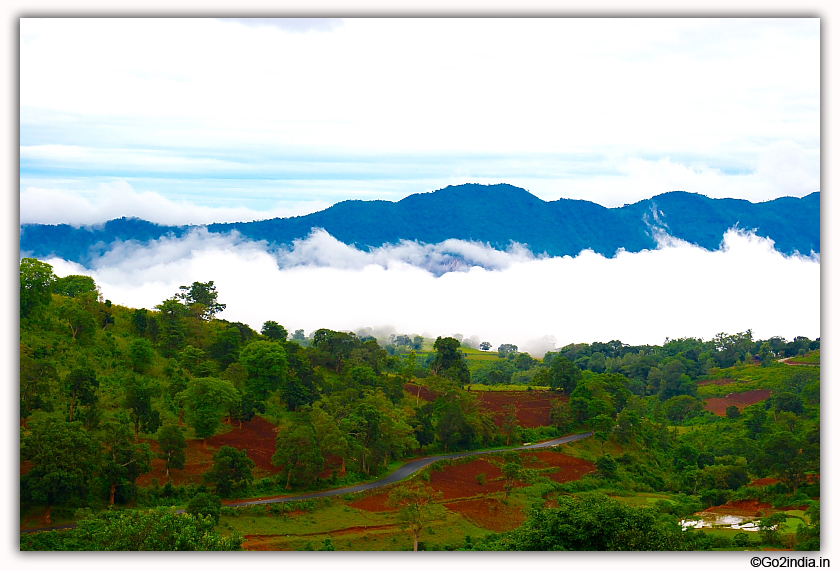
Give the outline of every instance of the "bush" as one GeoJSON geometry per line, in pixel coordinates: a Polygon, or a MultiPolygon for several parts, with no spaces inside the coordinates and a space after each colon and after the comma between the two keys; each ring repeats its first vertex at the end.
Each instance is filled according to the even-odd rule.
{"type": "Polygon", "coordinates": [[[187,505],[186,512],[193,515],[210,516],[213,520],[215,524],[218,524],[221,511],[222,502],[218,496],[208,493],[199,493],[192,498],[187,505]]]}

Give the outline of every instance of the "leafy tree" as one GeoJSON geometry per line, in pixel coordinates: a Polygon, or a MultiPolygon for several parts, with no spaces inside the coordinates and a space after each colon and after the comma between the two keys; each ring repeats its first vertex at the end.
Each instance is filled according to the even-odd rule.
{"type": "Polygon", "coordinates": [[[492,547],[501,550],[550,551],[564,550],[577,551],[608,551],[612,550],[639,551],[663,550],[667,551],[690,550],[693,546],[692,541],[675,520],[660,519],[654,508],[629,506],[604,496],[590,496],[583,498],[564,495],[557,498],[557,508],[535,508],[522,526],[502,539],[492,547]]]}
{"type": "Polygon", "coordinates": [[[567,432],[573,427],[575,420],[575,414],[568,402],[557,399],[551,402],[550,419],[553,424],[562,432],[567,432]]]}
{"type": "Polygon", "coordinates": [[[87,340],[91,338],[97,328],[97,324],[93,315],[82,307],[74,300],[71,300],[59,307],[58,314],[61,319],[68,324],[73,340],[87,340]]]}
{"type": "Polygon", "coordinates": [[[69,413],[69,421],[73,422],[76,404],[91,405],[96,402],[96,391],[99,385],[95,371],[89,366],[82,366],[73,369],[67,376],[64,383],[66,391],[71,395],[71,399],[69,413]]]}
{"type": "Polygon", "coordinates": [[[188,514],[177,515],[172,508],[161,507],[150,511],[132,510],[110,510],[87,516],[78,522],[78,528],[74,531],[75,537],[83,546],[79,550],[108,551],[218,551],[241,550],[242,537],[235,534],[229,537],[223,537],[214,530],[215,523],[211,516],[204,517],[188,514]]]}
{"type": "Polygon", "coordinates": [[[53,293],[73,298],[85,294],[99,295],[99,291],[94,279],[88,276],[80,275],[70,275],[65,277],[55,279],[52,285],[52,289],[53,293]]]}
{"type": "Polygon", "coordinates": [[[132,442],[132,436],[129,424],[129,420],[125,413],[120,413],[115,419],[108,424],[102,434],[102,442],[104,446],[104,451],[101,475],[109,489],[109,503],[114,505],[118,487],[123,497],[130,497],[137,478],[151,469],[152,452],[148,444],[136,444],[132,442]]]}
{"type": "Polygon", "coordinates": [[[435,353],[431,368],[435,375],[447,377],[455,381],[461,386],[469,382],[470,374],[463,355],[460,351],[460,342],[454,338],[448,337],[446,338],[438,337],[433,346],[435,353]]]}
{"type": "Polygon", "coordinates": [[[240,347],[242,343],[242,332],[238,327],[231,325],[225,325],[224,327],[216,331],[208,348],[210,355],[220,363],[222,368],[226,368],[234,364],[240,355],[240,347]]]}
{"type": "Polygon", "coordinates": [[[144,308],[135,309],[132,314],[131,321],[137,333],[144,336],[149,325],[149,315],[148,310],[144,308]]]}
{"type": "Polygon", "coordinates": [[[616,422],[610,415],[604,414],[599,414],[590,420],[590,424],[593,430],[595,436],[601,443],[602,453],[604,453],[604,445],[611,435],[616,422]]]}
{"type": "Polygon", "coordinates": [[[809,437],[784,431],[780,431],[768,435],[763,443],[761,452],[756,462],[757,467],[770,472],[780,479],[794,494],[805,479],[807,470],[819,469],[819,448],[818,431],[813,432],[809,437]]]}
{"type": "Polygon", "coordinates": [[[809,525],[801,525],[797,528],[795,549],[802,551],[813,551],[815,552],[820,550],[820,501],[812,501],[806,512],[809,519],[809,525]]]}
{"type": "Polygon", "coordinates": [[[274,321],[266,321],[263,325],[261,332],[262,335],[267,337],[271,340],[286,341],[288,336],[287,330],[281,325],[274,321]]]}
{"type": "Polygon", "coordinates": [[[231,383],[216,378],[209,377],[205,378],[197,378],[190,382],[188,388],[179,394],[179,399],[187,404],[187,422],[195,431],[196,436],[204,440],[204,444],[206,448],[206,440],[214,434],[221,424],[222,417],[239,403],[239,394],[231,383]]]}
{"type": "Polygon", "coordinates": [[[737,406],[733,405],[727,407],[725,413],[726,413],[726,417],[731,419],[735,419],[739,418],[741,414],[740,410],[737,406]]]}
{"type": "Polygon", "coordinates": [[[485,351],[489,351],[492,346],[491,343],[487,342],[488,341],[484,341],[480,343],[479,348],[480,350],[485,351]]]}
{"type": "Polygon", "coordinates": [[[143,338],[139,338],[132,341],[129,346],[129,361],[132,368],[135,372],[142,373],[146,372],[154,361],[155,353],[152,344],[148,339],[143,338]]]}
{"type": "Polygon", "coordinates": [[[564,394],[568,395],[572,393],[576,387],[582,376],[581,371],[567,358],[563,356],[559,356],[554,358],[548,372],[548,384],[551,389],[556,390],[561,390],[564,394]]]}
{"type": "Polygon", "coordinates": [[[135,376],[124,382],[124,407],[130,410],[130,416],[135,426],[135,439],[139,441],[139,432],[154,434],[161,425],[160,413],[152,408],[151,400],[158,390],[147,378],[135,376]]]}
{"type": "Polygon", "coordinates": [[[282,430],[278,434],[276,440],[277,450],[271,461],[276,465],[283,467],[287,474],[286,488],[291,489],[292,483],[301,481],[312,482],[323,469],[325,461],[322,453],[319,447],[315,430],[311,424],[301,422],[282,430]]]}
{"type": "Polygon", "coordinates": [[[497,350],[499,358],[507,358],[509,355],[518,353],[518,346],[516,345],[506,343],[499,345],[497,350]]]}
{"type": "Polygon", "coordinates": [[[683,421],[702,412],[704,408],[704,401],[689,395],[679,395],[671,398],[664,402],[663,406],[663,410],[667,418],[673,423],[682,425],[683,421]]]}
{"type": "Polygon", "coordinates": [[[269,393],[279,388],[286,381],[288,368],[286,352],[279,343],[268,341],[254,341],[247,345],[241,352],[239,361],[248,373],[248,391],[264,401],[269,393]]]}
{"type": "Polygon", "coordinates": [[[516,408],[514,404],[502,406],[505,414],[501,431],[506,437],[506,445],[510,445],[513,438],[516,442],[520,441],[520,435],[521,429],[520,424],[516,416],[516,408]]]}
{"type": "Polygon", "coordinates": [[[173,357],[185,345],[186,333],[184,321],[188,315],[188,309],[176,299],[169,299],[154,307],[160,311],[159,319],[154,320],[155,324],[149,323],[149,332],[156,339],[161,350],[166,357],[173,357]]]}
{"type": "Polygon", "coordinates": [[[33,351],[26,345],[20,343],[20,417],[25,420],[36,409],[51,411],[51,404],[53,387],[58,381],[57,373],[54,365],[46,360],[33,358],[33,351]]]}
{"type": "Polygon", "coordinates": [[[414,481],[407,484],[400,485],[389,493],[388,505],[399,509],[397,517],[402,528],[411,531],[414,542],[414,551],[418,551],[420,532],[432,521],[443,517],[443,509],[434,503],[434,499],[442,494],[436,494],[429,485],[421,481],[414,481]]]}
{"type": "Polygon", "coordinates": [[[157,456],[165,462],[166,474],[168,478],[170,474],[170,469],[184,469],[185,465],[186,457],[185,451],[187,446],[183,431],[180,427],[176,425],[169,424],[163,426],[158,433],[158,442],[160,450],[157,456]]]}
{"type": "Polygon", "coordinates": [[[306,339],[303,329],[297,329],[292,336],[292,339],[298,341],[305,341],[306,339]]]}
{"type": "Polygon", "coordinates": [[[253,479],[253,469],[255,465],[254,461],[250,459],[245,451],[241,451],[231,446],[222,446],[218,452],[213,456],[213,466],[203,477],[205,482],[216,485],[216,494],[222,497],[230,495],[233,491],[244,489],[253,479]]]}
{"type": "Polygon", "coordinates": [[[190,286],[180,286],[181,293],[176,294],[175,298],[181,301],[189,308],[193,309],[202,320],[210,320],[218,313],[222,311],[226,308],[225,304],[217,303],[218,294],[213,281],[209,281],[205,283],[195,282],[190,286]]]}
{"type": "Polygon", "coordinates": [[[524,476],[524,471],[521,464],[515,461],[510,461],[506,460],[505,464],[502,467],[502,472],[505,479],[504,484],[504,500],[507,500],[510,492],[515,486],[515,482],[518,481],[523,480],[524,476]]]}
{"type": "Polygon", "coordinates": [[[20,261],[20,317],[25,318],[32,316],[42,308],[50,304],[51,300],[51,288],[55,279],[52,266],[33,258],[25,258],[20,261]]]}
{"type": "Polygon", "coordinates": [[[34,412],[27,429],[21,428],[20,448],[22,461],[32,461],[32,469],[20,478],[22,498],[32,503],[46,505],[45,523],[51,524],[50,514],[52,505],[65,504],[79,498],[85,498],[89,492],[91,482],[101,458],[100,450],[94,438],[86,432],[79,422],[68,422],[62,418],[41,412],[34,412]]]}
{"type": "Polygon", "coordinates": [[[190,500],[185,510],[186,513],[201,518],[209,517],[213,520],[214,524],[218,524],[221,510],[222,502],[219,496],[209,493],[198,493],[190,500]]]}

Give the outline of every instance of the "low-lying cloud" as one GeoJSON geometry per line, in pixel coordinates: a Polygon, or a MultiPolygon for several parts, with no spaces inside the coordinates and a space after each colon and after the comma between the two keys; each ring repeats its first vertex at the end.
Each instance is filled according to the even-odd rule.
{"type": "Polygon", "coordinates": [[[295,202],[291,207],[277,207],[264,211],[241,207],[218,207],[204,206],[185,200],[174,200],[152,191],[138,191],[122,180],[99,185],[96,191],[90,194],[82,194],[64,189],[35,187],[31,186],[20,192],[20,223],[67,224],[78,226],[99,224],[119,217],[136,217],[163,225],[193,225],[228,222],[243,222],[308,214],[329,207],[330,203],[322,201],[295,202]]]}
{"type": "Polygon", "coordinates": [[[122,242],[96,261],[90,270],[60,259],[49,259],[58,275],[89,274],[98,282],[105,297],[121,305],[150,308],[175,294],[181,284],[213,280],[227,309],[219,316],[228,320],[244,322],[258,330],[267,319],[279,322],[289,330],[304,329],[307,334],[320,327],[356,331],[362,329],[429,336],[461,334],[493,344],[512,343],[535,354],[573,342],[620,340],[633,344],[661,344],[666,337],[712,337],[719,332],[740,332],[751,328],[756,338],[807,336],[820,337],[820,256],[785,256],[774,249],[772,240],[734,229],[726,233],[719,250],[709,251],[668,236],[660,236],[658,249],[636,253],[620,252],[612,259],[586,250],[575,257],[536,257],[519,245],[503,253],[481,244],[451,240],[433,246],[407,242],[362,252],[319,230],[287,250],[272,251],[265,242],[251,242],[235,234],[223,235],[197,230],[180,239],[166,238],[144,245],[122,242]],[[455,270],[439,271],[449,263],[455,270]]]}

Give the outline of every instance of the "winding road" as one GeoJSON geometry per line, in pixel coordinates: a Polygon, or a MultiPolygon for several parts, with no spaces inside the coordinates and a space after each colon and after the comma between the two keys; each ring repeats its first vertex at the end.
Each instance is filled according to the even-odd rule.
{"type": "MultiPolygon", "coordinates": [[[[425,457],[410,461],[389,475],[375,481],[358,485],[300,495],[250,500],[224,504],[225,507],[234,507],[288,502],[325,497],[329,497],[381,488],[406,479],[430,464],[443,460],[511,451],[515,451],[547,448],[573,442],[591,436],[592,432],[571,435],[539,443],[504,449],[471,451],[425,457]]],[[[21,530],[21,534],[42,531],[75,528],[75,524],[21,530]]],[[[183,513],[186,509],[179,509],[176,513],[183,513]]]]}

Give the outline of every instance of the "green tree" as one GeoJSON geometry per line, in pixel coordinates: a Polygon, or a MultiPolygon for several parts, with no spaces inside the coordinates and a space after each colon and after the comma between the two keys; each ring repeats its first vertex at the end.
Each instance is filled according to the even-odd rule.
{"type": "Polygon", "coordinates": [[[505,414],[501,430],[502,434],[506,436],[506,445],[510,445],[512,439],[517,442],[521,441],[520,437],[521,431],[520,423],[516,415],[516,406],[513,404],[503,406],[503,410],[505,414]]]}
{"type": "Polygon", "coordinates": [[[107,424],[101,435],[104,451],[101,475],[109,489],[109,501],[112,506],[115,502],[118,488],[122,491],[121,495],[125,498],[131,497],[137,478],[144,473],[148,473],[151,469],[152,452],[148,444],[135,444],[132,440],[132,436],[128,418],[125,413],[121,413],[107,424]]]}
{"type": "Polygon", "coordinates": [[[551,402],[550,417],[551,422],[562,432],[568,432],[573,426],[575,422],[575,415],[568,401],[556,399],[551,402]]]}
{"type": "Polygon", "coordinates": [[[183,431],[180,427],[176,425],[169,424],[164,426],[159,430],[157,438],[160,450],[157,456],[165,462],[166,474],[168,478],[170,474],[170,469],[184,469],[185,465],[186,457],[185,451],[187,446],[183,431]]]}
{"type": "Polygon", "coordinates": [[[27,318],[34,315],[42,308],[50,304],[51,298],[51,288],[55,279],[52,266],[33,258],[25,258],[20,261],[20,317],[27,318]]]}
{"type": "Polygon", "coordinates": [[[65,277],[55,279],[52,286],[52,291],[56,294],[74,298],[84,294],[88,294],[99,295],[99,290],[93,278],[82,275],[70,275],[65,277]]]}
{"type": "Polygon", "coordinates": [[[518,353],[518,347],[519,346],[507,343],[499,345],[497,350],[499,358],[507,358],[509,355],[518,353]]]}
{"type": "Polygon", "coordinates": [[[566,550],[573,551],[609,551],[613,550],[634,551],[667,551],[692,550],[694,546],[688,533],[683,531],[675,519],[662,520],[653,508],[629,506],[605,496],[589,496],[585,498],[564,495],[557,498],[557,508],[535,508],[524,524],[492,546],[499,550],[550,551],[566,550]]]}
{"type": "Polygon", "coordinates": [[[25,423],[27,417],[36,409],[40,409],[51,412],[54,388],[58,381],[58,377],[54,364],[42,358],[33,358],[33,352],[27,345],[20,343],[20,414],[25,423]]]}
{"type": "Polygon", "coordinates": [[[147,339],[143,338],[133,339],[129,346],[129,362],[132,368],[135,372],[142,373],[146,372],[154,361],[155,355],[154,349],[151,342],[147,339]]]}
{"type": "Polygon", "coordinates": [[[195,282],[190,286],[179,286],[180,292],[174,297],[179,300],[186,306],[191,309],[203,320],[210,320],[218,313],[222,311],[226,308],[225,304],[217,303],[218,294],[213,281],[209,281],[205,283],[195,282]]]}
{"type": "Polygon", "coordinates": [[[590,419],[590,426],[592,427],[595,437],[601,442],[602,455],[604,452],[604,447],[606,442],[610,437],[615,426],[615,421],[612,416],[605,414],[600,414],[590,419]]]}
{"type": "Polygon", "coordinates": [[[214,530],[215,524],[211,516],[204,517],[188,514],[177,515],[173,509],[163,507],[148,511],[134,510],[109,510],[88,516],[78,522],[78,527],[74,532],[78,541],[83,545],[79,550],[108,551],[219,551],[242,550],[242,537],[235,534],[229,537],[223,537],[214,530]]]}
{"type": "Polygon", "coordinates": [[[323,470],[325,461],[317,440],[317,436],[312,425],[304,422],[300,422],[279,432],[276,439],[276,452],[272,459],[274,464],[283,468],[287,475],[286,488],[291,489],[293,482],[313,482],[323,470]]]}
{"type": "Polygon", "coordinates": [[[191,381],[186,390],[179,394],[180,401],[185,402],[187,410],[187,422],[195,431],[197,437],[203,439],[205,448],[207,438],[212,437],[220,426],[222,418],[239,403],[239,394],[231,383],[215,378],[209,377],[207,378],[197,378],[191,381]]]}
{"type": "Polygon", "coordinates": [[[219,496],[209,493],[198,493],[190,500],[185,510],[187,514],[193,515],[199,518],[210,517],[214,522],[214,524],[218,524],[221,510],[222,502],[219,496]]]}
{"type": "Polygon", "coordinates": [[[148,378],[137,376],[133,376],[124,383],[124,407],[130,410],[130,416],[135,426],[135,439],[139,441],[139,431],[152,434],[156,432],[161,424],[160,412],[152,409],[152,397],[156,395],[158,390],[148,378]]]}
{"type": "Polygon", "coordinates": [[[480,350],[485,351],[489,351],[492,346],[491,343],[487,342],[488,341],[484,341],[480,343],[479,348],[480,350]]]}
{"type": "Polygon", "coordinates": [[[69,421],[73,422],[76,405],[80,404],[88,406],[93,405],[96,401],[96,393],[99,383],[95,371],[89,366],[85,365],[73,369],[67,376],[64,383],[66,391],[70,394],[71,398],[69,413],[69,421]]]}
{"type": "Polygon", "coordinates": [[[229,496],[233,491],[245,489],[249,483],[253,481],[253,469],[255,465],[254,461],[250,459],[245,451],[229,446],[222,446],[218,452],[213,456],[213,464],[211,468],[203,477],[205,482],[216,485],[216,494],[222,497],[229,496]]]}
{"type": "Polygon", "coordinates": [[[569,359],[564,356],[556,356],[553,360],[548,373],[548,384],[551,389],[556,390],[561,390],[564,394],[569,395],[573,392],[582,376],[581,372],[569,359]]]}
{"type": "Polygon", "coordinates": [[[504,478],[504,500],[507,500],[510,492],[515,486],[516,481],[520,481],[524,479],[525,473],[521,464],[517,461],[509,461],[506,457],[506,462],[502,467],[502,471],[504,478]]]}
{"type": "Polygon", "coordinates": [[[420,533],[430,522],[443,517],[443,508],[433,500],[443,494],[436,494],[430,486],[421,481],[413,481],[406,484],[400,485],[390,492],[387,505],[398,508],[398,520],[401,528],[409,530],[412,534],[414,545],[413,551],[418,551],[420,533]]]}
{"type": "Polygon", "coordinates": [[[449,337],[446,338],[438,337],[433,346],[435,352],[433,361],[431,365],[431,370],[435,375],[446,377],[456,382],[461,386],[469,382],[470,374],[463,355],[459,349],[461,344],[457,339],[449,337]]]}
{"type": "Polygon", "coordinates": [[[281,387],[287,378],[288,363],[285,350],[279,343],[268,341],[255,341],[248,344],[241,352],[239,361],[248,373],[248,391],[264,401],[269,393],[281,387]]]}
{"type": "Polygon", "coordinates": [[[68,422],[62,418],[41,412],[34,412],[27,428],[21,428],[20,455],[22,461],[32,461],[32,468],[20,479],[22,499],[33,504],[46,505],[45,524],[51,524],[51,506],[63,504],[88,495],[93,477],[101,459],[100,449],[94,438],[86,432],[80,422],[68,422]]]}
{"type": "Polygon", "coordinates": [[[287,340],[288,334],[287,330],[281,325],[274,321],[266,321],[263,325],[261,332],[262,335],[265,336],[271,340],[279,341],[283,342],[287,340]]]}

